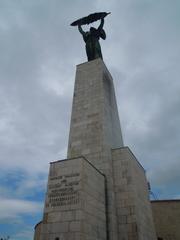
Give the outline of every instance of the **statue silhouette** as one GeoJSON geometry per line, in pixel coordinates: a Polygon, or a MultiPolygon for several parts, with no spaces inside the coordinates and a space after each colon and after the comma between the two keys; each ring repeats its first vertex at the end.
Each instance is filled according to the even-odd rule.
{"type": "Polygon", "coordinates": [[[78,26],[79,31],[82,35],[85,43],[86,43],[86,52],[88,60],[89,61],[90,61],[97,58],[101,58],[103,59],[102,55],[101,48],[99,41],[100,37],[101,38],[104,40],[106,39],[106,35],[104,29],[103,31],[104,22],[104,18],[102,18],[99,26],[97,29],[93,27],[90,28],[90,31],[87,32],[83,31],[83,30],[80,24],[78,26]]]}

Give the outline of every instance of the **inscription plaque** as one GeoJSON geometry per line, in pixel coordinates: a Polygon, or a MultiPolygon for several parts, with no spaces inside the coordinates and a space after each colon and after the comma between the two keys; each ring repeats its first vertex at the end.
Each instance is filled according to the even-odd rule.
{"type": "Polygon", "coordinates": [[[80,174],[78,173],[74,173],[70,174],[60,175],[54,177],[50,177],[50,183],[48,187],[48,194],[47,198],[46,207],[52,207],[52,208],[64,206],[69,205],[74,205],[79,203],[79,192],[80,174]]]}

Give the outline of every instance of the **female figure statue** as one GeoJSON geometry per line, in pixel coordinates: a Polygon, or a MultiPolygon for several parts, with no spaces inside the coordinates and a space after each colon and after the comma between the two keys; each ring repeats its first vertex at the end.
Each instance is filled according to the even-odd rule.
{"type": "Polygon", "coordinates": [[[86,44],[86,50],[88,61],[90,61],[97,58],[101,58],[103,59],[100,45],[99,40],[101,37],[104,41],[106,39],[106,35],[104,29],[103,31],[104,22],[104,18],[101,18],[101,22],[98,28],[97,29],[93,27],[90,28],[90,31],[86,32],[82,29],[81,25],[78,25],[79,32],[81,33],[86,44]]]}

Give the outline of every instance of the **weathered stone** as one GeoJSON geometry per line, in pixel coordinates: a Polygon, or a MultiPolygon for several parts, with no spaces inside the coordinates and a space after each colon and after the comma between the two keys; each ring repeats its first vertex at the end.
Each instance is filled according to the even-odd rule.
{"type": "Polygon", "coordinates": [[[157,237],[159,237],[159,239],[167,240],[171,239],[176,240],[180,239],[180,200],[155,200],[157,201],[152,201],[151,203],[153,215],[154,220],[157,234],[157,237]]]}
{"type": "Polygon", "coordinates": [[[118,217],[119,235],[123,232],[125,239],[154,240],[156,239],[156,235],[153,221],[151,208],[149,199],[148,186],[146,178],[144,169],[143,168],[129,149],[127,146],[122,148],[112,150],[112,155],[114,170],[116,174],[114,178],[116,189],[115,193],[117,206],[116,207],[118,217]],[[126,231],[122,230],[126,228],[126,231]]]}
{"type": "Polygon", "coordinates": [[[104,240],[104,234],[102,238],[99,233],[103,228],[105,232],[106,225],[105,202],[103,196],[105,196],[105,181],[104,176],[83,157],[73,159],[69,159],[61,161],[51,162],[47,191],[44,211],[45,219],[42,224],[40,238],[41,240],[50,239],[54,236],[64,239],[70,239],[72,236],[75,240],[77,236],[75,233],[81,233],[88,234],[89,237],[100,236],[96,239],[104,240]],[[88,222],[91,230],[96,228],[96,231],[90,231],[83,227],[83,222],[88,222]]]}
{"type": "Polygon", "coordinates": [[[51,163],[48,182],[48,187],[45,204],[43,221],[39,230],[41,236],[39,240],[54,240],[57,238],[65,240],[126,240],[135,239],[144,240],[155,240],[155,237],[148,197],[147,184],[143,169],[129,150],[123,147],[123,143],[116,101],[112,77],[101,59],[100,59],[77,65],[70,130],[68,149],[68,159],[51,163]],[[110,150],[113,148],[118,148],[118,150],[110,150]]]}

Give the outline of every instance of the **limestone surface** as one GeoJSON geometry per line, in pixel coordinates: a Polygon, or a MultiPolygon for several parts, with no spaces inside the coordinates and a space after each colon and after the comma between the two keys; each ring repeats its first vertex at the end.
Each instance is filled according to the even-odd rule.
{"type": "Polygon", "coordinates": [[[100,240],[106,240],[106,222],[105,199],[105,180],[104,175],[93,166],[83,157],[79,157],[79,158],[63,160],[50,163],[50,169],[45,203],[43,220],[41,226],[40,240],[53,240],[57,239],[61,240],[82,240],[87,239],[91,240],[95,239],[100,240]]]}
{"type": "Polygon", "coordinates": [[[157,200],[151,202],[152,207],[153,215],[154,220],[157,234],[157,236],[159,239],[159,240],[163,239],[164,240],[176,240],[180,239],[180,200],[157,200]]]}

